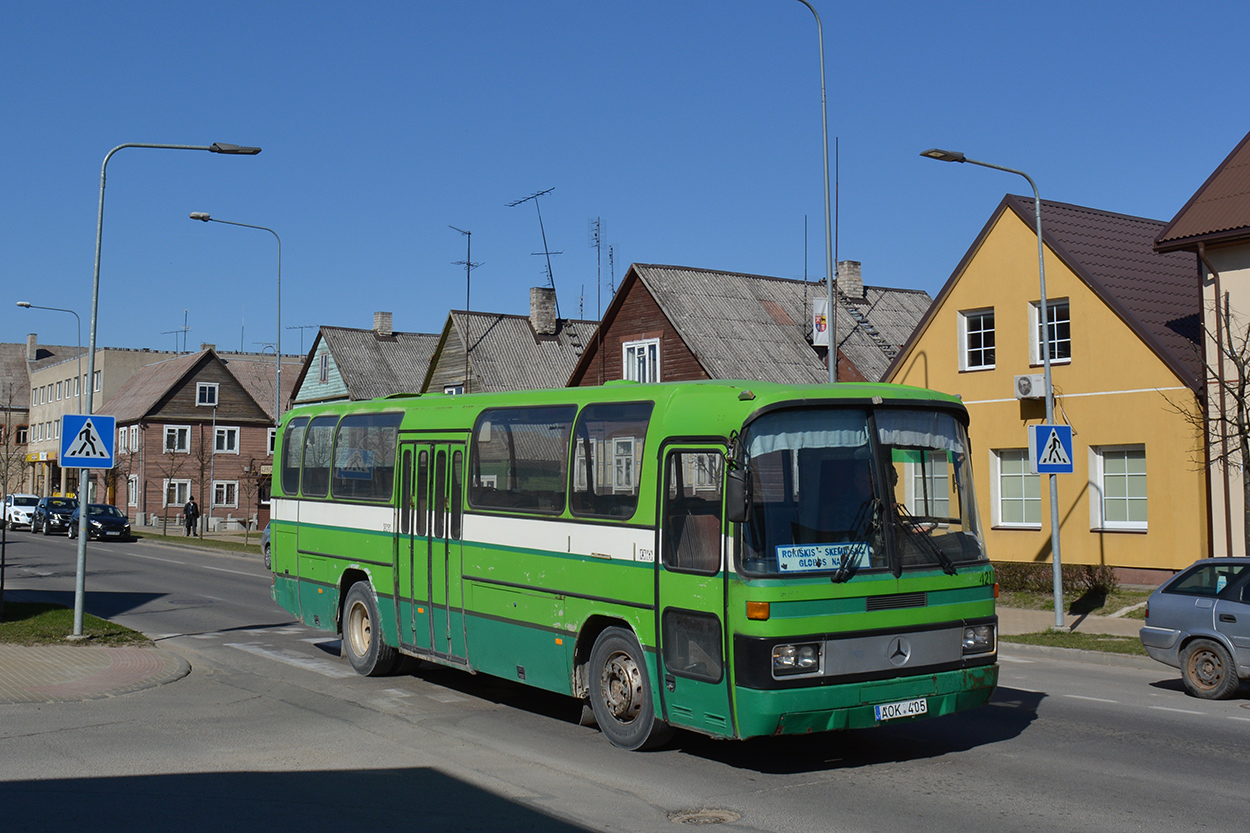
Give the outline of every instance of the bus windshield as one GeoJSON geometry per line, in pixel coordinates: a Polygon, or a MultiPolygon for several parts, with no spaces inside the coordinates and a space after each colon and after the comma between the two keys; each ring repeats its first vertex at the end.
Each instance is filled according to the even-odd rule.
{"type": "Polygon", "coordinates": [[[840,408],[806,408],[768,412],[748,425],[742,435],[742,452],[750,483],[750,502],[743,528],[738,568],[743,574],[760,576],[826,574],[842,582],[861,572],[941,569],[952,574],[962,565],[986,560],[976,514],[966,430],[951,413],[917,408],[844,409],[840,408]]]}

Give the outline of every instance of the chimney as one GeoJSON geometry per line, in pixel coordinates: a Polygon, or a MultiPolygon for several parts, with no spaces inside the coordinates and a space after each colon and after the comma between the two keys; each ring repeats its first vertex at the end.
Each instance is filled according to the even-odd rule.
{"type": "Polygon", "coordinates": [[[27,335],[27,345],[26,349],[27,361],[32,362],[36,361],[38,357],[37,334],[33,333],[27,335]]]}
{"type": "Polygon", "coordinates": [[[554,288],[544,287],[531,287],[530,292],[530,322],[535,333],[541,335],[554,335],[557,329],[556,308],[556,296],[554,288]]]}
{"type": "Polygon", "coordinates": [[[837,285],[841,292],[850,299],[862,300],[865,296],[860,262],[847,260],[838,262],[838,270],[837,285]]]}
{"type": "Polygon", "coordinates": [[[373,329],[376,337],[389,337],[393,335],[393,316],[392,312],[387,312],[379,311],[374,313],[374,322],[373,329]]]}
{"type": "Polygon", "coordinates": [[[201,342],[201,352],[209,350],[215,350],[215,343],[209,343],[201,342]]]}

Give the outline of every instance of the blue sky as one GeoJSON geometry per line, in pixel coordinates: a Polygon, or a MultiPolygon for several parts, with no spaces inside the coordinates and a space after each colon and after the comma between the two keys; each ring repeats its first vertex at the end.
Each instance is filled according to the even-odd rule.
{"type": "MultiPolygon", "coordinates": [[[[0,35],[4,152],[0,159],[0,340],[74,344],[72,316],[15,307],[17,300],[77,310],[86,344],[101,163],[108,150],[124,142],[259,145],[259,157],[233,157],[186,151],[125,149],[108,164],[98,344],[173,350],[186,315],[188,344],[257,350],[276,339],[277,245],[269,233],[188,220],[190,211],[274,229],[282,240],[282,324],[370,327],[376,310],[392,310],[398,331],[438,332],[449,309],[465,307],[465,240],[448,225],[472,231],[472,308],[525,314],[529,288],[548,281],[535,204],[506,205],[544,189],[541,209],[562,316],[594,318],[607,301],[610,245],[618,283],[631,262],[662,263],[790,277],[824,274],[824,215],[819,66],[814,18],[798,0],[718,0],[375,2],[59,3],[7,3],[0,35]],[[602,222],[601,301],[589,226],[602,222]]],[[[838,3],[814,0],[824,23],[830,144],[839,143],[838,255],[862,262],[865,283],[938,291],[1004,193],[1029,193],[1019,176],[921,159],[919,152],[934,145],[1030,172],[1045,198],[1161,220],[1170,219],[1250,128],[1249,3],[1142,2],[962,3],[838,3]]],[[[283,330],[283,353],[310,347],[313,331],[283,330]]]]}

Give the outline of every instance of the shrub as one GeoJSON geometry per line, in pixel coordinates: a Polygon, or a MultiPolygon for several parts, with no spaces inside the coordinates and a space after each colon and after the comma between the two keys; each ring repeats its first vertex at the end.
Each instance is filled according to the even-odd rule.
{"type": "MultiPolygon", "coordinates": [[[[1053,568],[1050,564],[1036,563],[1001,562],[994,564],[997,581],[1002,592],[1053,593],[1053,568]]],[[[1118,588],[1119,583],[1113,567],[1105,565],[1061,565],[1061,578],[1064,595],[1083,595],[1087,593],[1109,594],[1118,588]]]]}

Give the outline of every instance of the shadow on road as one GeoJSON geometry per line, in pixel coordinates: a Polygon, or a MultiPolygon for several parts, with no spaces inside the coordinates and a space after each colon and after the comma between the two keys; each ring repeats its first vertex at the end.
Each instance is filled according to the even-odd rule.
{"type": "Polygon", "coordinates": [[[229,772],[0,782],[0,805],[5,833],[43,833],[48,830],[91,830],[95,833],[129,833],[144,829],[178,830],[184,833],[273,833],[278,830],[332,831],[416,829],[442,831],[543,831],[549,833],[577,833],[588,830],[519,804],[427,767],[396,769],[295,772],[229,772]]]}

